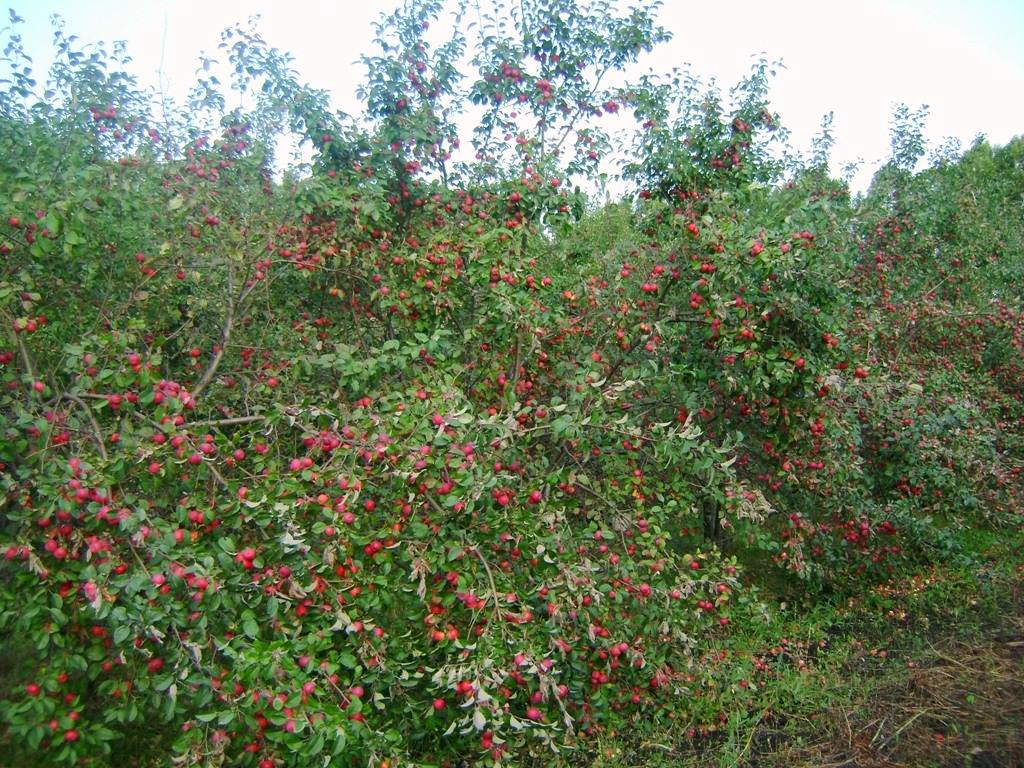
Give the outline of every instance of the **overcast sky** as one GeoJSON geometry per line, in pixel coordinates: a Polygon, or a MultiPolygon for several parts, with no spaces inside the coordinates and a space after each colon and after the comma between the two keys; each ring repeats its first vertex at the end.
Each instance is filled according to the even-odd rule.
{"type": "MultiPolygon", "coordinates": [[[[833,171],[858,158],[866,162],[854,185],[862,188],[889,149],[888,122],[895,102],[931,106],[926,133],[933,146],[952,136],[968,145],[979,132],[1001,145],[1024,129],[1024,0],[980,0],[972,3],[949,0],[841,0],[775,0],[690,3],[666,0],[658,19],[675,34],[673,40],[643,60],[658,72],[686,62],[701,77],[715,77],[726,87],[748,72],[753,57],[762,53],[785,64],[773,85],[772,101],[798,148],[807,150],[825,112],[834,111],[833,171]]],[[[161,67],[172,94],[185,92],[191,84],[199,52],[214,52],[221,29],[257,13],[263,18],[259,28],[270,45],[293,53],[297,70],[313,85],[332,92],[336,107],[352,113],[360,109],[354,93],[363,73],[356,57],[371,50],[371,20],[400,4],[395,0],[133,0],[8,0],[8,5],[27,21],[21,29],[27,48],[39,66],[50,60],[51,13],[65,17],[67,31],[87,41],[126,40],[141,82],[154,85],[161,67]]]]}

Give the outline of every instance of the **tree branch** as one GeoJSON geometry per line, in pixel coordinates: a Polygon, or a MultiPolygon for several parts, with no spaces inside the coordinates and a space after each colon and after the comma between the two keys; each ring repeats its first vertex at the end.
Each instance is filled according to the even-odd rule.
{"type": "Polygon", "coordinates": [[[218,427],[262,422],[266,421],[266,417],[259,415],[234,417],[216,420],[205,420],[187,423],[188,426],[211,426],[218,427]]]}
{"type": "Polygon", "coordinates": [[[192,398],[197,398],[213,379],[215,375],[226,350],[233,329],[235,313],[239,308],[254,288],[255,283],[243,289],[237,299],[233,298],[234,288],[233,270],[229,264],[227,277],[229,300],[225,319],[221,333],[220,342],[214,356],[191,392],[192,398]]]}
{"type": "Polygon", "coordinates": [[[67,400],[77,405],[85,414],[88,420],[96,443],[101,456],[104,461],[108,461],[108,455],[105,448],[100,427],[89,407],[79,396],[69,393],[63,393],[56,396],[55,401],[67,400]]]}
{"type": "Polygon", "coordinates": [[[5,311],[0,310],[0,314],[5,322],[12,330],[15,342],[25,370],[34,381],[38,379],[37,370],[31,355],[27,347],[24,342],[23,333],[13,330],[14,319],[5,311]]]}
{"type": "Polygon", "coordinates": [[[15,340],[26,371],[33,380],[38,380],[37,371],[35,365],[20,333],[15,333],[15,340]]]}
{"type": "Polygon", "coordinates": [[[474,553],[481,563],[485,571],[490,587],[494,618],[497,623],[500,630],[504,630],[499,602],[500,598],[496,586],[492,571],[486,559],[477,547],[474,546],[468,549],[474,553]]]}

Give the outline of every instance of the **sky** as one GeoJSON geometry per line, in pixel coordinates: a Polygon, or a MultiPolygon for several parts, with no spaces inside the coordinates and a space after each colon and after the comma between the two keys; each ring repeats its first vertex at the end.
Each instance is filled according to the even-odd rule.
{"type": "MultiPolygon", "coordinates": [[[[837,174],[846,163],[863,161],[852,186],[862,190],[889,152],[889,120],[895,103],[930,106],[926,132],[932,148],[953,136],[967,147],[979,133],[1002,145],[1024,130],[1024,2],[1020,0],[978,0],[970,3],[951,0],[757,0],[732,0],[728,3],[665,0],[658,17],[674,38],[642,59],[643,68],[661,72],[685,63],[702,79],[715,78],[725,89],[748,72],[756,56],[784,62],[771,88],[771,103],[791,132],[791,144],[807,151],[825,113],[834,113],[832,167],[837,174]]],[[[64,17],[66,31],[85,41],[125,40],[141,83],[157,85],[159,71],[169,94],[184,94],[192,82],[200,52],[215,52],[221,29],[259,13],[259,30],[269,44],[293,54],[295,68],[311,85],[331,92],[336,107],[351,113],[360,112],[355,92],[364,72],[357,57],[372,50],[372,21],[400,4],[395,0],[15,0],[7,2],[25,20],[20,33],[39,70],[51,59],[51,14],[64,17]]]]}

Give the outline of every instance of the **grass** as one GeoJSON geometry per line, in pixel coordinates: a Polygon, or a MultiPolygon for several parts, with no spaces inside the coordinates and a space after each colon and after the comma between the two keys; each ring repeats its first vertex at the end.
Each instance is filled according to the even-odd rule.
{"type": "Polygon", "coordinates": [[[977,557],[977,565],[938,566],[882,584],[861,594],[836,597],[824,603],[818,595],[785,607],[771,622],[741,639],[748,653],[772,659],[772,668],[749,699],[749,706],[707,732],[692,732],[693,723],[660,724],[625,734],[609,734],[599,742],[594,753],[576,755],[575,762],[597,768],[695,768],[699,767],[776,768],[1015,768],[1024,767],[1024,534],[966,533],[965,543],[977,557]]]}

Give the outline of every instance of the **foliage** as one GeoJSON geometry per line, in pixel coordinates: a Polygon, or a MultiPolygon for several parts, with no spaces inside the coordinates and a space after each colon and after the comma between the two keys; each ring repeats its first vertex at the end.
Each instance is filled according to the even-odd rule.
{"type": "Polygon", "coordinates": [[[57,34],[58,60],[41,91],[31,77],[14,26],[6,54],[11,73],[0,99],[0,320],[0,476],[3,548],[0,639],[15,657],[35,656],[0,704],[16,761],[133,765],[172,759],[193,765],[420,764],[545,759],[643,719],[720,724],[752,702],[726,652],[770,613],[761,591],[795,574],[811,587],[854,590],[907,564],[963,557],[956,534],[967,527],[1020,525],[1021,327],[1021,142],[994,149],[983,143],[915,175],[904,158],[915,141],[893,140],[896,156],[862,200],[827,175],[827,135],[807,166],[778,161],[771,144],[785,138],[766,100],[770,66],[761,61],[724,106],[718,93],[678,79],[627,81],[626,66],[667,36],[648,5],[618,16],[612,4],[531,0],[463,24],[471,9],[432,2],[411,2],[379,23],[360,119],[331,113],[326,94],[303,86],[285,56],[247,27],[224,32],[230,95],[209,58],[185,118],[139,91],[120,58],[57,34]],[[634,112],[640,162],[624,168],[637,196],[597,207],[571,182],[594,180],[611,135],[595,123],[622,108],[634,112]],[[306,141],[313,160],[275,179],[280,136],[306,141]],[[456,158],[463,114],[477,117],[474,162],[456,158]]]}

